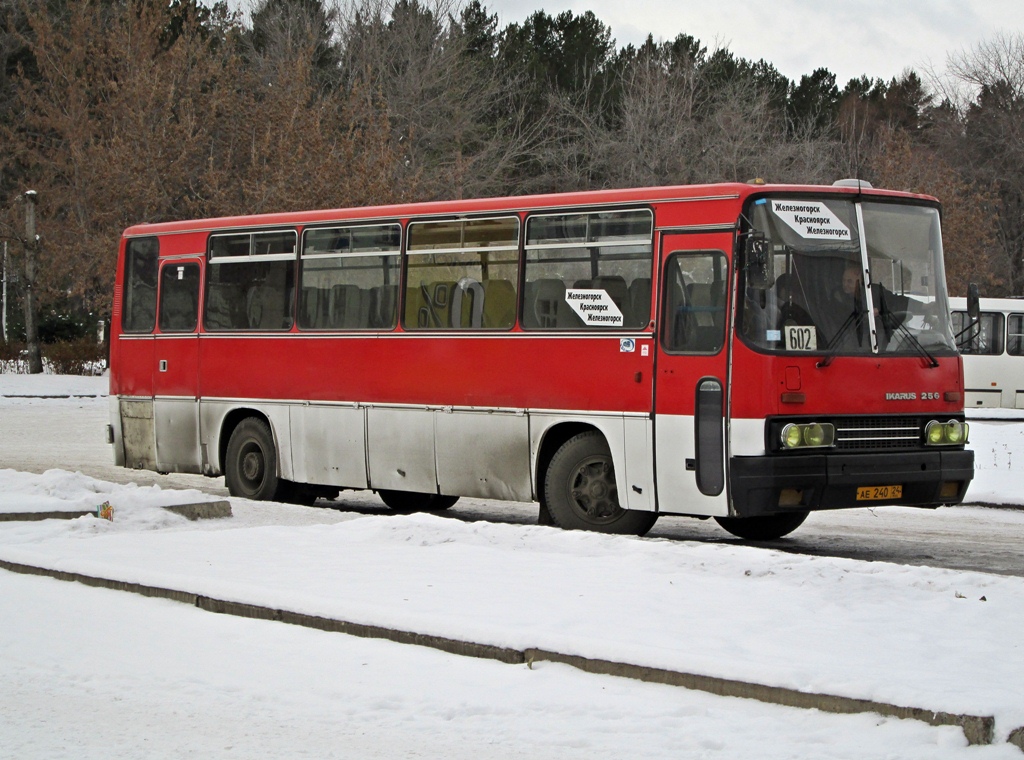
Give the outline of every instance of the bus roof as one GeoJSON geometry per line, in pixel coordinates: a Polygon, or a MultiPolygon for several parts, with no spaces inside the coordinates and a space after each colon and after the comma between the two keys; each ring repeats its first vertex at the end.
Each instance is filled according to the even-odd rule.
{"type": "Polygon", "coordinates": [[[460,214],[524,211],[545,208],[600,206],[627,203],[648,203],[678,200],[741,200],[750,195],[772,193],[802,193],[896,197],[938,203],[933,196],[847,185],[789,185],[734,182],[729,183],[620,189],[412,203],[292,212],[283,212],[155,223],[140,223],[127,228],[123,233],[125,237],[181,233],[254,226],[265,227],[316,224],[339,221],[362,221],[460,214]]]}

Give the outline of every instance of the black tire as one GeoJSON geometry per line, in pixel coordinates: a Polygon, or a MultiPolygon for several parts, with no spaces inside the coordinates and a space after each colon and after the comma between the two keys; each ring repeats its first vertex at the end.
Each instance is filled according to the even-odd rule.
{"type": "Polygon", "coordinates": [[[291,504],[306,506],[312,506],[320,496],[320,493],[316,486],[280,479],[275,500],[291,504]]]}
{"type": "Polygon", "coordinates": [[[657,520],[657,513],[622,509],[619,505],[613,464],[610,450],[604,437],[598,431],[587,431],[571,438],[558,449],[548,465],[544,480],[544,500],[553,523],[564,529],[587,530],[609,534],[645,535],[657,520]]]}
{"type": "Polygon", "coordinates": [[[720,526],[730,533],[738,537],[755,541],[767,541],[782,538],[798,528],[804,522],[808,515],[806,511],[794,512],[746,518],[724,517],[714,517],[720,526]]]}
{"type": "Polygon", "coordinates": [[[449,508],[459,501],[459,496],[452,496],[424,493],[389,490],[378,490],[378,494],[387,507],[398,513],[407,514],[418,512],[428,512],[441,511],[449,508]]]}
{"type": "Polygon", "coordinates": [[[232,432],[227,448],[225,466],[225,481],[231,495],[256,500],[275,500],[281,481],[277,474],[277,453],[269,426],[262,418],[247,417],[232,432]]]}

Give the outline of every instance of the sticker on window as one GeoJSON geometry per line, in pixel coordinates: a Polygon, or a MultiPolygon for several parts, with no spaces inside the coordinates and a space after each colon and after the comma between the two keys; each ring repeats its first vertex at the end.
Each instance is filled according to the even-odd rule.
{"type": "Polygon", "coordinates": [[[792,351],[813,351],[817,350],[816,339],[816,329],[812,326],[787,325],[784,330],[785,340],[785,349],[792,351]]]}
{"type": "Polygon", "coordinates": [[[787,225],[805,239],[827,239],[845,241],[851,240],[851,234],[849,229],[824,203],[804,201],[772,200],[772,212],[787,225]]]}
{"type": "Polygon", "coordinates": [[[566,289],[565,299],[568,304],[580,317],[586,326],[622,327],[624,323],[623,315],[608,293],[602,289],[566,289]]]}

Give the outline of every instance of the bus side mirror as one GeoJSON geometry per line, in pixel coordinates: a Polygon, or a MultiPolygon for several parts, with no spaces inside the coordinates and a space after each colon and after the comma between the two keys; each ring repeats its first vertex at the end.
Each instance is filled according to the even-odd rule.
{"type": "Polygon", "coordinates": [[[748,286],[761,290],[765,290],[773,286],[775,281],[774,260],[769,242],[762,233],[750,232],[748,236],[744,248],[744,264],[748,286]]]}
{"type": "Polygon", "coordinates": [[[980,312],[979,289],[977,283],[972,283],[968,284],[967,305],[967,311],[972,323],[977,322],[980,316],[980,312]]]}

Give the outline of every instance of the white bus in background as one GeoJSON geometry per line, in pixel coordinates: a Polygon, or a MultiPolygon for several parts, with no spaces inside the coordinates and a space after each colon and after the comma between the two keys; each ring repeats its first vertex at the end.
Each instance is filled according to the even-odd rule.
{"type": "Polygon", "coordinates": [[[979,322],[972,330],[968,314],[966,298],[950,298],[952,325],[963,360],[965,381],[965,409],[978,408],[995,408],[1024,409],[1024,299],[1012,298],[980,298],[979,322]]]}

